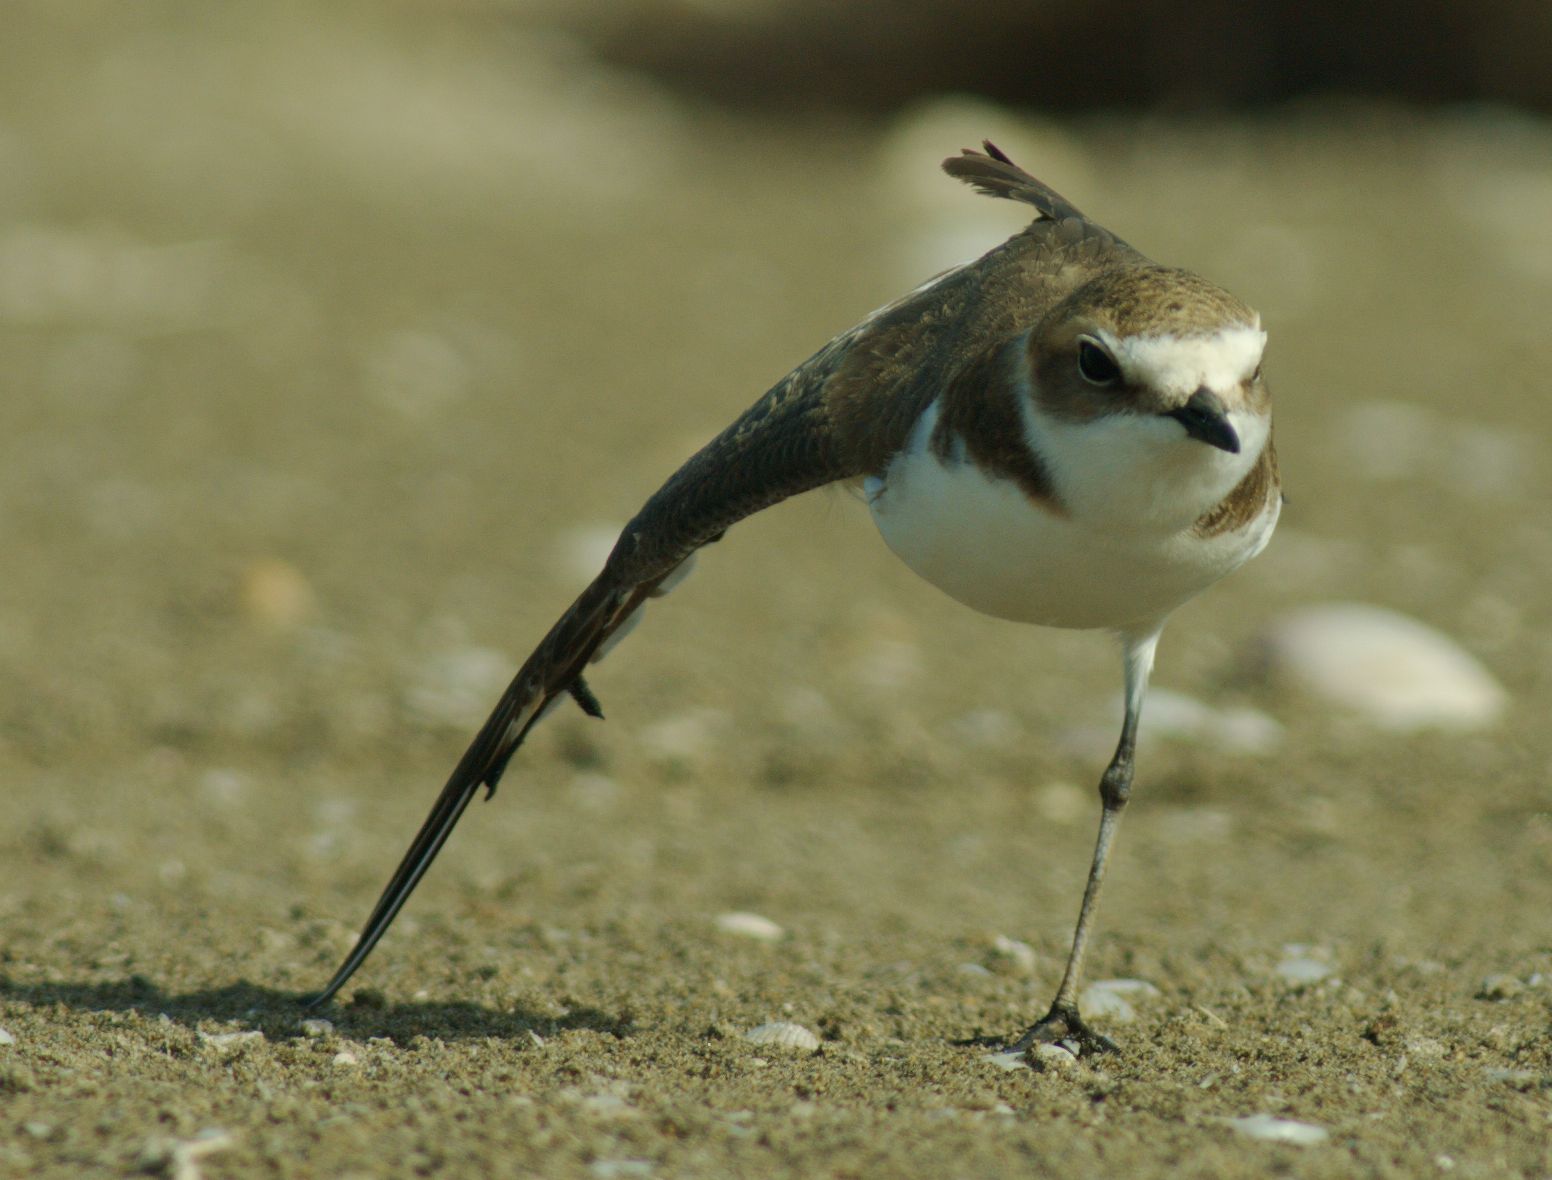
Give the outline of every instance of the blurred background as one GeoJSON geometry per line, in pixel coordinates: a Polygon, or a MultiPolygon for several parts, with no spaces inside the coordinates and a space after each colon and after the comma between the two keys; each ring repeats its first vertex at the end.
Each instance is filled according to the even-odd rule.
{"type": "MultiPolygon", "coordinates": [[[[4,365],[0,649],[12,680],[0,703],[0,739],[12,756],[47,764],[111,741],[170,758],[220,748],[312,757],[461,731],[606,550],[608,534],[689,451],[827,337],[937,269],[972,256],[1023,224],[1020,209],[975,198],[937,172],[939,158],[987,137],[1157,259],[1201,269],[1256,304],[1268,322],[1291,509],[1276,550],[1228,601],[1289,602],[1338,590],[1432,616],[1522,684],[1546,687],[1546,531],[1546,320],[1552,280],[1552,142],[1546,121],[1550,9],[1536,3],[1284,5],[821,3],[816,0],[339,5],[9,4],[0,21],[0,352],[4,365]]],[[[804,551],[824,580],[848,553],[884,602],[845,611],[914,614],[920,600],[852,510],[823,497],[762,536],[856,532],[859,557],[823,539],[804,551]]],[[[757,540],[716,562],[740,586],[833,614],[827,586],[772,578],[757,540]]],[[[687,611],[703,627],[741,602],[726,583],[687,611]]],[[[777,660],[779,634],[748,635],[746,659],[777,660]]]]}
{"type": "MultiPolygon", "coordinates": [[[[160,1045],[157,1012],[242,1019],[274,1000],[273,1037],[296,1036],[291,998],[326,979],[450,765],[518,663],[599,566],[618,528],[685,457],[827,339],[930,275],[996,244],[1026,219],[942,176],[939,160],[986,138],[1149,255],[1218,280],[1262,311],[1288,504],[1276,540],[1260,559],[1179,613],[1161,647],[1132,813],[1111,877],[1093,971],[1140,976],[1217,1014],[1232,1059],[1305,1034],[1274,967],[1293,943],[1360,984],[1331,1003],[1437,987],[1403,1019],[1471,1023],[1480,979],[1546,980],[1552,868],[1552,511],[1552,8],[1542,0],[1293,2],[681,0],[264,4],[5,0],[0,23],[0,976],[18,1043],[59,1032],[22,1023],[54,1001],[137,1013],[124,1035],[160,1045]]],[[[821,989],[848,1044],[934,1046],[1027,1023],[1058,971],[1092,842],[1095,783],[1118,721],[1119,661],[1107,640],[976,618],[903,570],[847,494],[820,492],[740,524],[592,679],[610,723],[563,713],[536,733],[496,802],[471,817],[359,982],[395,996],[459,997],[469,1008],[395,1007],[362,1035],[453,1036],[459,1020],[530,1019],[558,1010],[618,1012],[667,1054],[701,1042],[709,1011],[752,1026],[821,989]],[[711,914],[754,909],[792,933],[770,953],[706,941],[711,914]]],[[[1381,1145],[1415,1171],[1448,1149],[1433,1103],[1461,1080],[1427,1075],[1381,1145]]],[[[404,1123],[392,1086],[374,1098],[378,1151],[404,1123]]],[[[1517,1149],[1545,1169],[1544,1118],[1530,1115],[1517,1149]]],[[[152,1101],[127,1077],[102,1082],[102,1100],[152,1101]]],[[[182,1094],[215,1093],[192,1050],[182,1094]]],[[[280,1050],[274,1086],[314,1085],[280,1050]]],[[[261,1142],[267,1114],[219,1114],[261,1142]]],[[[1318,1085],[1346,1096],[1345,1063],[1318,1085]]],[[[1137,1134],[1175,1135],[1168,1111],[1137,1134]]],[[[40,1079],[30,1103],[70,1092],[40,1079]]]]}

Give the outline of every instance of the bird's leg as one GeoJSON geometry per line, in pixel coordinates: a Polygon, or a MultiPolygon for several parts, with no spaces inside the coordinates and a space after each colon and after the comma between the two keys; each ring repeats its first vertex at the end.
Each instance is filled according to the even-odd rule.
{"type": "Polygon", "coordinates": [[[1098,835],[1071,949],[1062,980],[1047,1014],[1008,1048],[1021,1053],[1036,1044],[1075,1040],[1083,1054],[1112,1051],[1117,1047],[1109,1038],[1088,1028],[1078,1010],[1077,998],[1082,965],[1113,840],[1131,791],[1137,726],[1160,631],[1156,628],[1144,635],[1123,635],[1125,670],[1125,714],[1117,749],[1102,777],[1099,788],[1102,810],[1098,835]]]}

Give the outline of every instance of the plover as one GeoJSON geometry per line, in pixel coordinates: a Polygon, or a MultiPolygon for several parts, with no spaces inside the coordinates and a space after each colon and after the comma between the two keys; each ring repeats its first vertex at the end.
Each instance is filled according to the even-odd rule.
{"type": "Polygon", "coordinates": [[[1106,629],[1120,636],[1126,708],[1116,752],[1101,777],[1099,833],[1066,968],[1048,1012],[1011,1042],[1014,1049],[1066,1039],[1086,1053],[1115,1047],[1085,1024],[1076,1005],[1082,965],[1113,840],[1131,790],[1137,726],[1160,633],[1173,610],[1257,554],[1271,537],[1281,506],[1259,316],[1241,300],[1190,271],[1156,265],[988,144],[943,162],[944,170],[988,195],[1025,202],[1036,212],[1030,226],[979,258],[940,275],[836,337],[779,382],[672,475],[625,527],[601,571],[539,643],[461,759],[341,967],[314,1003],[327,1002],[359,967],[392,922],[480,788],[491,794],[530,728],[568,696],[590,715],[602,714],[583,674],[638,622],[648,600],[664,595],[689,572],[695,552],[743,518],[798,493],[839,482],[858,485],[886,544],[916,573],[966,605],[1001,618],[1056,627],[1106,629]]]}

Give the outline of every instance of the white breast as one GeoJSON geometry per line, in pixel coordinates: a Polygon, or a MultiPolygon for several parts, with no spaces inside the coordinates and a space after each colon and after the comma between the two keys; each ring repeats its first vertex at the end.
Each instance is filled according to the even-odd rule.
{"type": "Polygon", "coordinates": [[[993,616],[1060,627],[1130,629],[1156,621],[1260,551],[1276,519],[1276,496],[1268,512],[1246,529],[1202,539],[1190,530],[1195,519],[1230,492],[1257,457],[1266,436],[1264,425],[1237,457],[1185,438],[1175,422],[1111,417],[1078,429],[1100,432],[1062,441],[1063,462],[1044,457],[1067,511],[1059,513],[1030,499],[1014,481],[987,476],[970,461],[941,460],[927,444],[939,413],[935,402],[918,422],[909,443],[881,477],[867,480],[865,490],[871,513],[886,543],[915,572],[959,601],[993,616]],[[1149,459],[1145,474],[1126,467],[1126,452],[1149,459]],[[1122,427],[1122,435],[1105,437],[1105,425],[1122,427]],[[1088,453],[1087,473],[1072,470],[1088,453]]]}

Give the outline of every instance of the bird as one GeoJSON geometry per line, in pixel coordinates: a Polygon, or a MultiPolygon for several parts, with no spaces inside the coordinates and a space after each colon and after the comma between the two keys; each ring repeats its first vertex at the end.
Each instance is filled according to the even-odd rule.
{"type": "Polygon", "coordinates": [[[1082,1055],[1114,1051],[1116,1043],[1086,1022],[1078,1007],[1080,977],[1117,828],[1131,794],[1138,726],[1161,632],[1172,611],[1262,551],[1273,533],[1282,506],[1260,316],[1243,301],[1190,270],[1158,265],[985,142],[942,161],[942,170],[985,195],[1025,203],[1035,211],[1028,226],[978,258],[938,275],[837,336],[785,376],[669,477],[624,527],[599,573],[540,641],[464,752],[340,967],[312,1005],[329,1002],[376,947],[481,788],[490,799],[517,749],[540,719],[569,699],[594,718],[603,712],[585,676],[691,569],[697,551],[752,514],[803,492],[834,484],[858,489],[886,545],[914,572],[959,602],[993,617],[1051,627],[1102,630],[1119,637],[1125,712],[1115,750],[1099,781],[1100,823],[1065,969],[1047,1012],[1003,1047],[1016,1053],[1057,1042],[1082,1055]]]}

